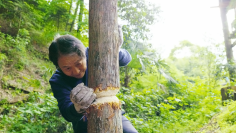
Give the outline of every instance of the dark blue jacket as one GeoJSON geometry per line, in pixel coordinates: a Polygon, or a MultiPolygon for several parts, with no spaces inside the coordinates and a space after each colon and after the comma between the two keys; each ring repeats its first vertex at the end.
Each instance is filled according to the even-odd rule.
{"type": "MultiPolygon", "coordinates": [[[[83,82],[87,87],[88,83],[88,70],[86,70],[84,77],[80,79],[75,78],[67,76],[60,70],[56,70],[56,71],[53,75],[49,81],[55,98],[56,98],[58,102],[58,106],[60,111],[62,115],[67,121],[72,122],[74,131],[75,133],[86,132],[87,130],[87,123],[82,121],[84,120],[82,119],[83,115],[84,114],[81,114],[77,113],[72,102],[70,100],[70,93],[73,88],[78,85],[78,84],[83,82]]],[[[124,49],[120,49],[119,54],[119,65],[121,66],[125,66],[131,61],[131,57],[129,53],[124,49]]],[[[88,47],[86,50],[86,54],[87,62],[88,64],[88,47]]]]}

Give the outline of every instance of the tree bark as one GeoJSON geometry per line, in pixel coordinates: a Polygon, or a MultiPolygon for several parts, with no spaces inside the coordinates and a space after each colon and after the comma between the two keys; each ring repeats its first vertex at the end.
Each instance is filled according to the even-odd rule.
{"type": "Polygon", "coordinates": [[[124,83],[124,87],[129,87],[130,75],[129,77],[128,70],[128,66],[125,66],[125,74],[124,83]]]}
{"type": "Polygon", "coordinates": [[[22,16],[20,12],[20,15],[18,25],[18,29],[20,29],[22,16]]]}
{"type": "Polygon", "coordinates": [[[88,78],[88,87],[93,88],[97,96],[96,102],[91,105],[87,111],[88,117],[88,133],[122,133],[123,131],[122,125],[121,107],[121,103],[115,95],[119,92],[119,69],[118,56],[119,46],[117,15],[117,0],[90,0],[89,5],[89,56],[88,69],[89,73],[88,78]]]}
{"type": "Polygon", "coordinates": [[[66,24],[65,29],[65,31],[67,31],[67,27],[69,23],[70,16],[73,2],[73,0],[71,0],[70,7],[68,15],[66,24]]]}
{"type": "Polygon", "coordinates": [[[79,3],[80,5],[80,0],[77,0],[76,7],[75,11],[73,16],[74,16],[73,20],[71,24],[70,31],[68,32],[71,32],[74,26],[75,20],[77,16],[78,9],[79,3]]]}
{"type": "Polygon", "coordinates": [[[83,16],[84,8],[84,0],[80,0],[80,9],[79,18],[78,25],[77,32],[79,36],[79,39],[81,39],[81,30],[80,32],[82,20],[83,16]]]}
{"type": "Polygon", "coordinates": [[[60,15],[58,13],[57,22],[57,33],[59,29],[60,19],[60,15]]]}
{"type": "MultiPolygon", "coordinates": [[[[235,64],[231,64],[234,62],[233,52],[230,38],[229,37],[228,21],[227,20],[227,7],[229,4],[230,0],[219,0],[220,9],[222,24],[224,36],[225,47],[226,51],[227,60],[228,64],[233,65],[235,64]]],[[[230,68],[228,68],[229,70],[230,79],[232,79],[233,78],[235,74],[234,70],[230,68]]]]}

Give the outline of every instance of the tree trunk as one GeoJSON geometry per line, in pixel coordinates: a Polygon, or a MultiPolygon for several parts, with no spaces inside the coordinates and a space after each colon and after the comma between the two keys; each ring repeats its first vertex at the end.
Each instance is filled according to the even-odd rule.
{"type": "Polygon", "coordinates": [[[57,33],[59,29],[59,25],[60,23],[59,24],[60,20],[60,15],[58,13],[57,22],[57,33]]]}
{"type": "Polygon", "coordinates": [[[80,5],[80,0],[77,0],[76,7],[75,11],[73,17],[74,15],[73,20],[71,24],[70,31],[68,32],[71,32],[74,26],[74,23],[77,16],[78,9],[79,3],[80,5]]]}
{"type": "MultiPolygon", "coordinates": [[[[235,64],[231,64],[235,61],[234,60],[232,46],[231,41],[229,37],[228,21],[227,20],[227,7],[229,4],[230,0],[219,0],[220,10],[222,23],[224,36],[225,47],[226,51],[227,60],[228,64],[233,65],[235,64]]],[[[233,73],[235,73],[233,69],[230,68],[232,67],[228,67],[229,71],[230,79],[232,79],[233,78],[235,74],[233,73]]]]}
{"type": "Polygon", "coordinates": [[[81,30],[80,32],[82,20],[83,16],[84,6],[84,0],[80,0],[80,9],[79,18],[78,25],[77,32],[79,36],[79,39],[81,39],[81,30]]]}
{"type": "Polygon", "coordinates": [[[18,25],[18,29],[20,29],[22,16],[20,12],[20,15],[18,25]]]}
{"type": "Polygon", "coordinates": [[[128,66],[125,66],[125,74],[124,83],[124,87],[129,87],[129,83],[130,77],[128,73],[128,66]]]}
{"type": "Polygon", "coordinates": [[[119,46],[117,15],[117,0],[90,0],[89,5],[89,53],[88,72],[89,70],[88,85],[89,87],[94,89],[95,93],[97,94],[97,98],[95,102],[87,109],[88,119],[88,133],[123,133],[122,122],[121,109],[121,104],[116,95],[119,90],[119,71],[118,56],[119,46]]]}
{"type": "Polygon", "coordinates": [[[65,27],[65,31],[67,31],[67,27],[69,23],[70,15],[72,7],[73,1],[74,0],[71,0],[70,7],[67,19],[66,26],[65,27]]]}

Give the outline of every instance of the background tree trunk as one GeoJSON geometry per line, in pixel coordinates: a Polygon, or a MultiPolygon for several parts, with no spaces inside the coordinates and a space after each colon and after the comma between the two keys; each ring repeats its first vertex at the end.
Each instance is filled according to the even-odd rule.
{"type": "Polygon", "coordinates": [[[80,0],[80,9],[79,18],[78,25],[77,32],[79,36],[79,39],[81,39],[81,30],[80,32],[82,20],[83,16],[84,8],[84,0],[80,0]]]}
{"type": "Polygon", "coordinates": [[[115,96],[119,90],[119,74],[118,53],[119,49],[118,34],[117,11],[117,0],[90,0],[89,5],[89,55],[88,70],[89,72],[88,85],[90,88],[94,88],[95,93],[97,94],[97,98],[95,102],[91,105],[87,111],[88,117],[88,133],[123,133],[122,123],[121,109],[121,104],[117,97],[115,96]]]}
{"type": "Polygon", "coordinates": [[[73,2],[73,0],[71,0],[70,7],[68,15],[66,24],[65,29],[65,31],[67,31],[67,27],[69,24],[70,16],[73,2]]]}
{"type": "Polygon", "coordinates": [[[59,31],[60,23],[60,15],[58,13],[57,20],[57,33],[59,31]]]}
{"type": "MultiPolygon", "coordinates": [[[[229,65],[234,65],[234,64],[233,49],[232,51],[233,45],[231,43],[231,41],[229,37],[228,21],[227,20],[227,6],[229,5],[230,1],[231,0],[219,0],[220,9],[222,24],[224,36],[225,47],[226,51],[227,61],[229,65]]],[[[229,66],[228,68],[229,72],[230,78],[231,81],[234,76],[235,74],[235,72],[232,68],[232,67],[229,66]]]]}
{"type": "Polygon", "coordinates": [[[78,9],[80,2],[80,0],[77,0],[76,7],[75,11],[73,17],[74,15],[73,20],[71,24],[70,31],[68,32],[71,32],[74,26],[75,20],[77,16],[78,9]]]}
{"type": "Polygon", "coordinates": [[[125,66],[125,74],[124,83],[124,87],[129,87],[130,76],[129,75],[128,70],[128,66],[125,66]]]}

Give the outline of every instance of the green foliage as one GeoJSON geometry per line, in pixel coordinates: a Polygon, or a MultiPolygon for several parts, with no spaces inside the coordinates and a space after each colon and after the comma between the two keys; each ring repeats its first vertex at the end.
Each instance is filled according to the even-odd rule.
{"type": "Polygon", "coordinates": [[[30,1],[28,0],[24,1],[2,0],[0,4],[1,9],[0,14],[0,24],[2,27],[0,28],[1,32],[9,35],[16,36],[19,29],[25,29],[29,31],[31,40],[31,44],[45,46],[52,41],[54,36],[58,33],[63,34],[71,34],[80,38],[84,42],[87,47],[88,45],[88,11],[85,7],[80,15],[80,19],[74,14],[72,14],[74,7],[75,1],[67,0],[55,0],[51,1],[45,0],[38,0],[30,1]],[[75,25],[79,25],[80,36],[78,34],[77,29],[74,29],[75,25]],[[76,23],[72,24],[73,19],[76,23]],[[73,29],[69,32],[68,29],[73,29]]]}
{"type": "Polygon", "coordinates": [[[43,72],[42,77],[45,81],[49,81],[49,77],[50,79],[53,74],[55,72],[49,68],[50,67],[44,66],[43,65],[42,70],[43,72]]]}
{"type": "Polygon", "coordinates": [[[231,103],[227,105],[227,109],[218,116],[217,116],[216,120],[219,126],[220,127],[222,132],[226,133],[230,133],[234,132],[236,127],[235,128],[236,116],[236,111],[235,113],[236,107],[236,102],[231,102],[231,103]]]}
{"type": "Polygon", "coordinates": [[[41,82],[39,80],[35,79],[31,79],[24,77],[22,77],[28,81],[29,86],[36,88],[39,88],[41,86],[41,82]]]}
{"type": "Polygon", "coordinates": [[[24,69],[25,65],[22,61],[18,61],[15,65],[14,63],[14,66],[17,70],[22,71],[24,69]]]}
{"type": "Polygon", "coordinates": [[[0,53],[0,69],[4,69],[2,68],[4,64],[7,59],[7,56],[4,54],[0,53]]]}
{"type": "Polygon", "coordinates": [[[125,36],[125,38],[128,37],[138,41],[141,40],[146,40],[150,37],[148,36],[149,28],[150,27],[147,27],[155,22],[159,12],[159,8],[154,4],[152,3],[148,3],[144,0],[119,0],[118,3],[118,9],[119,17],[122,19],[127,21],[125,28],[123,28],[125,36]]]}
{"type": "Polygon", "coordinates": [[[47,132],[53,133],[64,132],[72,132],[72,128],[71,125],[62,118],[59,112],[59,110],[57,106],[57,102],[54,97],[50,94],[43,95],[38,93],[31,93],[28,101],[25,103],[20,102],[16,105],[3,105],[5,106],[5,110],[7,110],[8,114],[1,114],[0,117],[0,131],[5,132],[20,132],[25,133],[32,132],[30,133],[47,132]]]}
{"type": "Polygon", "coordinates": [[[201,132],[218,132],[227,133],[231,133],[235,132],[235,120],[236,122],[235,116],[236,116],[235,112],[236,106],[236,102],[230,101],[229,101],[225,108],[217,115],[211,120],[209,124],[205,125],[204,128],[201,129],[201,132]]]}
{"type": "Polygon", "coordinates": [[[161,90],[157,89],[151,88],[151,84],[148,90],[148,86],[140,92],[134,92],[134,89],[130,90],[122,87],[122,92],[117,95],[123,102],[123,108],[126,112],[127,115],[133,123],[138,131],[147,133],[158,132],[181,132],[196,131],[211,119],[211,117],[220,111],[220,107],[221,101],[220,99],[219,88],[215,88],[209,89],[209,86],[205,84],[205,81],[197,78],[192,80],[196,82],[196,84],[186,83],[188,82],[182,82],[176,86],[179,90],[180,94],[175,94],[172,96],[165,94],[161,90]]]}
{"type": "MultiPolygon", "coordinates": [[[[174,58],[168,59],[164,62],[160,60],[155,63],[148,62],[148,64],[145,73],[136,73],[129,86],[129,88],[122,88],[121,92],[117,96],[122,100],[123,108],[126,112],[126,116],[132,121],[138,131],[147,133],[158,132],[168,133],[171,132],[192,132],[197,131],[215,115],[221,111],[221,100],[220,91],[222,80],[226,73],[222,68],[223,66],[221,62],[223,58],[219,55],[214,54],[209,48],[196,46],[185,40],[180,47],[175,48],[176,50],[172,50],[173,53],[178,50],[180,51],[185,47],[189,47],[193,54],[184,58],[174,58]],[[174,84],[162,78],[165,74],[160,73],[161,69],[167,70],[171,77],[175,78],[177,82],[174,84]],[[187,71],[182,71],[189,68],[190,61],[194,65],[192,65],[197,71],[192,68],[187,71]]],[[[150,62],[152,59],[147,58],[150,62]]],[[[138,63],[138,60],[134,62],[138,63]]],[[[122,75],[121,78],[125,78],[122,75]]]]}
{"type": "Polygon", "coordinates": [[[8,55],[6,61],[6,57],[3,56],[3,54],[1,54],[2,59],[0,60],[1,62],[5,61],[5,64],[10,64],[15,67],[15,68],[19,70],[23,70],[27,62],[24,57],[28,56],[27,55],[26,48],[30,41],[29,32],[25,29],[19,29],[17,36],[15,38],[9,35],[6,35],[2,33],[0,33],[1,34],[0,39],[1,40],[0,47],[0,51],[4,53],[6,55],[8,55]]]}
{"type": "Polygon", "coordinates": [[[222,78],[227,76],[225,66],[223,65],[224,59],[225,61],[225,56],[220,55],[216,55],[215,53],[220,54],[218,53],[222,54],[223,52],[221,45],[214,45],[214,44],[210,47],[201,47],[193,44],[187,41],[182,41],[178,47],[173,48],[169,57],[169,58],[174,65],[181,71],[186,75],[190,77],[196,77],[198,76],[202,78],[208,79],[212,79],[216,78],[217,80],[222,79],[222,78]],[[180,56],[179,58],[175,55],[178,53],[182,53],[184,52],[189,52],[189,54],[191,54],[186,57],[181,58],[180,56]]]}

